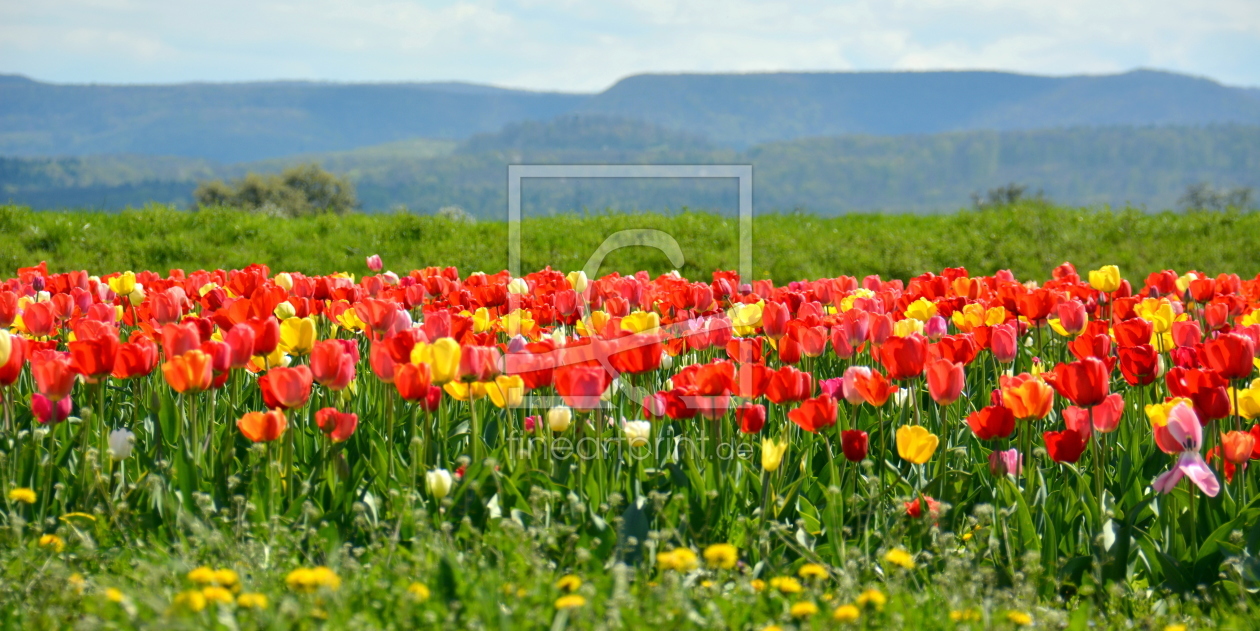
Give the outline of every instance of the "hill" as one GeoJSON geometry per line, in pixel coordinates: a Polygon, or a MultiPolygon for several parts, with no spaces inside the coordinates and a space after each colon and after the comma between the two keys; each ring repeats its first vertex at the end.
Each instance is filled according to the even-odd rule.
{"type": "Polygon", "coordinates": [[[225,163],[246,162],[303,154],[339,151],[415,138],[463,140],[478,134],[495,133],[510,124],[549,120],[567,114],[639,120],[734,148],[797,138],[860,134],[897,135],[979,130],[1023,130],[1078,126],[1113,126],[1239,124],[1260,125],[1260,101],[1254,89],[1228,87],[1207,79],[1156,71],[1136,71],[1117,75],[1052,77],[996,72],[888,72],[642,75],[625,78],[598,95],[543,93],[459,83],[352,84],[291,82],[155,85],[66,85],[45,83],[18,76],[0,76],[0,155],[18,157],[77,156],[96,154],[137,154],[192,157],[225,163]]]}
{"type": "Polygon", "coordinates": [[[0,82],[0,156],[53,156],[125,153],[195,157],[227,163],[265,159],[303,153],[343,150],[418,137],[456,139],[499,129],[509,122],[551,118],[575,108],[586,96],[554,93],[539,93],[464,84],[344,84],[293,82],[135,86],[109,85],[54,85],[11,76],[0,82]]]}
{"type": "Polygon", "coordinates": [[[786,139],[852,134],[895,135],[971,130],[1012,130],[1083,126],[1197,125],[1227,123],[1260,124],[1260,99],[1253,98],[1254,91],[1224,86],[1212,80],[1165,72],[1140,70],[1116,75],[1053,77],[996,72],[904,72],[639,75],[625,79],[580,105],[580,111],[613,116],[631,116],[663,126],[705,134],[717,140],[739,146],[786,139]]]}

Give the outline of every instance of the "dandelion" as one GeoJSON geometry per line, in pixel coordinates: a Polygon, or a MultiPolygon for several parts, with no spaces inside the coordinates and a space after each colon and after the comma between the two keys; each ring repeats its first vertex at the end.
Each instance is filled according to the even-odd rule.
{"type": "Polygon", "coordinates": [[[262,593],[244,593],[237,597],[236,603],[240,608],[249,609],[258,609],[260,610],[269,608],[269,600],[267,596],[262,593]]]}
{"type": "Polygon", "coordinates": [[[116,588],[107,588],[104,592],[104,597],[108,600],[115,603],[121,603],[125,600],[125,596],[123,592],[116,588]]]}
{"type": "Polygon", "coordinates": [[[555,602],[556,609],[561,610],[565,610],[577,608],[584,606],[587,602],[583,596],[576,594],[570,594],[558,598],[555,602]]]}
{"type": "Polygon", "coordinates": [[[735,567],[738,561],[738,550],[734,545],[723,543],[711,545],[704,550],[704,558],[709,565],[720,569],[731,569],[735,567]]]}
{"type": "Polygon", "coordinates": [[[172,603],[174,607],[195,613],[204,610],[207,604],[206,596],[199,590],[188,590],[176,595],[172,603]]]}
{"type": "Polygon", "coordinates": [[[12,489],[8,492],[7,496],[10,501],[26,503],[27,504],[35,504],[37,497],[36,493],[31,488],[16,488],[12,489]]]}
{"type": "Polygon", "coordinates": [[[1030,615],[1023,612],[1011,611],[1006,614],[1007,620],[1017,626],[1028,626],[1032,624],[1032,619],[1030,615]]]}
{"type": "Polygon", "coordinates": [[[799,593],[803,591],[803,587],[797,579],[793,577],[773,577],[769,583],[770,587],[777,590],[782,593],[789,594],[799,593]]]}
{"type": "Polygon", "coordinates": [[[888,562],[906,569],[911,570],[916,566],[912,555],[903,549],[896,548],[888,551],[883,558],[888,562]]]}
{"type": "Polygon", "coordinates": [[[750,583],[750,587],[756,592],[761,592],[765,590],[766,584],[764,580],[758,579],[753,579],[750,583]]]}
{"type": "Polygon", "coordinates": [[[884,593],[877,589],[872,588],[865,591],[858,596],[855,600],[855,604],[859,607],[873,606],[878,610],[882,610],[887,601],[887,597],[884,593]]]}
{"type": "Polygon", "coordinates": [[[186,576],[192,582],[202,585],[208,585],[214,583],[214,579],[215,573],[213,569],[207,566],[201,566],[189,572],[186,576]]]}
{"type": "Polygon", "coordinates": [[[289,573],[286,578],[286,583],[291,590],[300,593],[311,593],[322,587],[335,591],[340,588],[341,580],[333,571],[326,567],[321,566],[313,568],[298,568],[289,573]]]}
{"type": "Polygon", "coordinates": [[[38,545],[43,548],[49,549],[57,553],[64,551],[65,543],[62,538],[54,534],[44,534],[38,541],[38,545]]]}
{"type": "Polygon", "coordinates": [[[225,604],[231,604],[235,602],[235,598],[229,590],[223,587],[213,585],[202,588],[202,594],[207,602],[225,604]]]}
{"type": "Polygon", "coordinates": [[[949,615],[952,622],[979,622],[982,618],[981,614],[978,610],[972,609],[966,609],[964,610],[951,610],[949,615]]]}
{"type": "Polygon", "coordinates": [[[838,607],[833,613],[832,619],[839,622],[849,623],[857,621],[860,617],[861,613],[858,607],[852,604],[848,604],[838,607]]]}
{"type": "Polygon", "coordinates": [[[687,572],[698,568],[698,558],[694,551],[687,548],[678,548],[662,553],[658,553],[657,558],[658,567],[662,570],[672,570],[680,572],[687,572]]]}
{"type": "Polygon", "coordinates": [[[555,585],[555,587],[565,592],[575,592],[582,584],[582,580],[578,577],[574,575],[565,575],[559,579],[555,585]]]}
{"type": "Polygon", "coordinates": [[[793,604],[790,608],[789,614],[795,618],[808,618],[818,613],[818,608],[813,602],[807,601],[801,601],[793,604]]]}
{"type": "Polygon", "coordinates": [[[407,592],[418,601],[422,602],[428,600],[431,595],[430,589],[422,583],[418,582],[412,582],[407,588],[407,592]]]}
{"type": "Polygon", "coordinates": [[[239,575],[234,570],[223,568],[213,572],[213,583],[220,586],[236,591],[239,590],[239,575]]]}
{"type": "Polygon", "coordinates": [[[804,579],[826,579],[829,575],[827,569],[820,564],[808,563],[799,568],[797,575],[804,579]]]}

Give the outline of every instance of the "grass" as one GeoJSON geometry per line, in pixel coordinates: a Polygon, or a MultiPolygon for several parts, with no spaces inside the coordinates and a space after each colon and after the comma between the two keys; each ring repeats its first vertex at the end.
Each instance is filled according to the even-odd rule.
{"type": "MultiPolygon", "coordinates": [[[[753,222],[752,275],[781,282],[840,275],[905,278],[962,265],[977,274],[1009,269],[1022,278],[1046,278],[1055,266],[1069,260],[1082,269],[1118,263],[1128,277],[1139,279],[1158,269],[1195,269],[1212,274],[1231,272],[1246,278],[1260,273],[1260,253],[1250,239],[1260,232],[1260,213],[1147,213],[1133,209],[1111,211],[1030,203],[992,210],[928,216],[859,214],[826,219],[806,214],[758,216],[753,222]]],[[[296,219],[280,219],[224,209],[184,212],[161,206],[118,213],[75,212],[34,212],[22,207],[0,206],[0,267],[9,271],[47,259],[51,270],[188,269],[240,268],[252,263],[310,274],[365,270],[365,256],[379,253],[389,269],[455,265],[464,273],[477,270],[491,272],[506,268],[508,224],[495,222],[468,223],[412,214],[324,216],[296,219]]],[[[738,268],[738,221],[712,214],[685,212],[677,214],[600,214],[526,219],[521,226],[522,269],[579,269],[607,236],[622,229],[649,228],[664,231],[678,241],[686,261],[678,271],[690,278],[702,278],[717,269],[738,268]]],[[[646,248],[625,248],[607,257],[602,271],[665,273],[673,268],[665,254],[646,248]]]]}

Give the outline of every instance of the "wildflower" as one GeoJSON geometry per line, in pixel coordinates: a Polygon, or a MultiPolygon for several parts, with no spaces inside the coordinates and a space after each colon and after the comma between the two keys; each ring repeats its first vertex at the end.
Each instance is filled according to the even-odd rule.
{"type": "Polygon", "coordinates": [[[224,568],[217,570],[213,573],[213,583],[220,586],[230,589],[234,591],[239,589],[239,575],[233,570],[224,568]]]}
{"type": "Polygon", "coordinates": [[[431,495],[439,501],[447,496],[451,489],[453,482],[450,472],[444,469],[437,469],[426,473],[426,481],[427,487],[431,495]]]}
{"type": "Polygon", "coordinates": [[[912,555],[903,549],[897,548],[888,551],[883,558],[888,562],[906,569],[914,569],[915,563],[912,555]]]}
{"type": "Polygon", "coordinates": [[[1032,624],[1032,619],[1030,615],[1023,612],[1011,611],[1006,614],[1006,619],[1017,626],[1028,626],[1032,624]]]}
{"type": "Polygon", "coordinates": [[[555,601],[555,607],[559,610],[565,610],[582,607],[587,603],[583,596],[576,594],[570,594],[568,595],[562,596],[555,601]]]}
{"type": "Polygon", "coordinates": [[[790,608],[790,615],[795,618],[808,618],[818,613],[818,608],[813,602],[807,601],[801,601],[793,604],[790,608]]]}
{"type": "Polygon", "coordinates": [[[202,588],[202,594],[208,602],[226,604],[231,604],[236,601],[230,590],[219,586],[213,585],[202,588]]]}
{"type": "Polygon", "coordinates": [[[575,592],[582,584],[582,580],[578,577],[574,575],[565,575],[559,579],[555,585],[556,588],[566,592],[575,592]]]}
{"type": "Polygon", "coordinates": [[[849,623],[857,621],[860,616],[860,610],[854,604],[848,604],[838,607],[833,613],[833,621],[849,623]]]}
{"type": "Polygon", "coordinates": [[[418,582],[412,582],[407,588],[407,592],[418,601],[422,602],[428,600],[431,594],[430,589],[422,583],[418,582]]]}
{"type": "Polygon", "coordinates": [[[116,588],[107,588],[104,592],[105,599],[115,603],[121,603],[125,600],[125,596],[123,592],[116,588]]]}
{"type": "Polygon", "coordinates": [[[710,545],[705,550],[703,554],[706,561],[709,565],[722,569],[730,569],[734,568],[738,561],[738,551],[736,547],[730,544],[724,543],[710,545]]]}
{"type": "Polygon", "coordinates": [[[207,566],[201,566],[189,572],[186,576],[192,582],[202,585],[214,584],[214,570],[207,566]]]}
{"type": "Polygon", "coordinates": [[[76,572],[70,575],[68,581],[70,585],[76,592],[81,593],[86,586],[86,581],[82,574],[76,572]]]}
{"type": "Polygon", "coordinates": [[[809,563],[800,567],[797,575],[804,579],[824,579],[829,576],[829,572],[821,564],[809,563]]]}
{"type": "Polygon", "coordinates": [[[44,534],[38,541],[38,545],[43,548],[50,549],[57,553],[64,551],[65,543],[63,539],[54,534],[44,534]]]}
{"type": "Polygon", "coordinates": [[[750,583],[750,587],[756,592],[761,592],[765,590],[766,584],[764,580],[758,579],[753,579],[750,583]]]}
{"type": "Polygon", "coordinates": [[[286,583],[291,590],[301,593],[312,593],[323,586],[334,591],[340,588],[341,580],[331,569],[323,566],[312,568],[299,568],[290,572],[286,578],[286,583]]]}
{"type": "Polygon", "coordinates": [[[966,609],[964,610],[951,610],[949,616],[951,621],[958,622],[979,622],[982,618],[981,613],[974,609],[966,609]]]}
{"type": "Polygon", "coordinates": [[[23,487],[11,489],[8,493],[7,496],[10,501],[26,503],[27,504],[34,504],[37,498],[36,494],[32,489],[23,487]]]}
{"type": "Polygon", "coordinates": [[[249,609],[267,609],[269,605],[268,597],[263,593],[244,593],[238,596],[236,602],[239,607],[249,609]]]}
{"type": "Polygon", "coordinates": [[[771,578],[769,582],[770,587],[777,590],[782,593],[789,594],[799,593],[803,591],[803,587],[797,579],[793,577],[780,576],[771,578]]]}
{"type": "Polygon", "coordinates": [[[698,559],[696,554],[688,548],[677,548],[666,552],[657,554],[657,561],[658,567],[662,570],[672,570],[680,572],[687,572],[698,568],[698,559]]]}
{"type": "Polygon", "coordinates": [[[855,604],[860,607],[872,606],[878,610],[882,610],[887,601],[887,597],[884,593],[877,589],[872,588],[865,591],[858,596],[855,600],[855,604]]]}
{"type": "Polygon", "coordinates": [[[1163,631],[1187,631],[1187,626],[1183,624],[1170,624],[1165,626],[1163,631]]]}
{"type": "Polygon", "coordinates": [[[172,603],[176,608],[184,609],[194,613],[204,610],[207,604],[206,596],[199,590],[188,590],[176,595],[172,603]]]}

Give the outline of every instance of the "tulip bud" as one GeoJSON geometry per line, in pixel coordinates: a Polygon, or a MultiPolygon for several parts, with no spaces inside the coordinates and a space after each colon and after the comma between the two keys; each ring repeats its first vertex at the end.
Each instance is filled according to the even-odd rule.
{"type": "Polygon", "coordinates": [[[282,301],[274,308],[274,314],[278,320],[284,321],[285,320],[296,317],[296,310],[293,304],[287,301],[282,301]]]}
{"type": "Polygon", "coordinates": [[[108,436],[109,451],[112,458],[117,461],[126,459],[131,455],[135,441],[135,437],[133,433],[126,429],[118,429],[111,432],[108,436]]]}
{"type": "Polygon", "coordinates": [[[763,440],[762,444],[761,463],[763,470],[767,472],[774,472],[780,467],[783,457],[788,447],[787,441],[779,442],[768,438],[763,440]]]}
{"type": "Polygon", "coordinates": [[[663,370],[668,371],[672,369],[674,362],[673,356],[671,356],[668,352],[662,351],[662,357],[660,367],[663,370]]]}
{"type": "Polygon", "coordinates": [[[453,483],[450,472],[444,469],[435,469],[437,470],[427,472],[426,477],[427,487],[430,493],[435,499],[440,500],[446,497],[449,493],[453,483]]]}
{"type": "Polygon", "coordinates": [[[938,315],[934,315],[925,322],[923,333],[930,339],[935,340],[947,334],[947,322],[944,317],[938,315]]]}
{"type": "Polygon", "coordinates": [[[572,412],[569,407],[561,405],[554,407],[548,411],[548,425],[553,432],[560,433],[565,431],[571,426],[572,418],[572,412]]]}
{"type": "Polygon", "coordinates": [[[292,277],[289,273],[281,272],[274,277],[273,281],[277,286],[281,287],[287,291],[291,291],[294,285],[292,277]]]}
{"type": "Polygon", "coordinates": [[[630,421],[625,423],[624,428],[625,434],[629,447],[635,447],[648,445],[651,431],[651,423],[647,421],[630,421]]]}
{"type": "Polygon", "coordinates": [[[383,264],[379,255],[373,253],[373,255],[366,257],[366,264],[369,269],[374,272],[380,272],[383,268],[383,264]]]}
{"type": "Polygon", "coordinates": [[[579,271],[570,272],[566,278],[574,290],[580,293],[585,291],[589,283],[589,281],[584,271],[579,270],[579,271]]]}
{"type": "Polygon", "coordinates": [[[507,288],[508,293],[516,295],[526,295],[530,293],[530,290],[527,282],[522,278],[515,278],[508,283],[507,288]]]}

